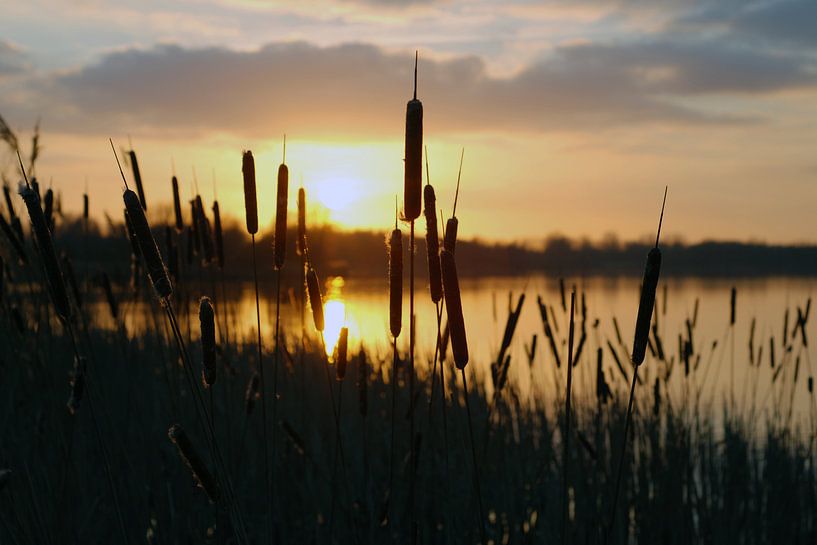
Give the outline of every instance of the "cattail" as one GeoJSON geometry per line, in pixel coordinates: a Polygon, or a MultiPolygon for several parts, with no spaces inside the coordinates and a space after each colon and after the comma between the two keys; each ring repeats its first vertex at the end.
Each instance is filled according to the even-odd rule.
{"type": "Polygon", "coordinates": [[[83,220],[87,222],[89,218],[89,197],[87,193],[83,193],[83,212],[82,214],[83,220]]]}
{"type": "Polygon", "coordinates": [[[636,323],[632,357],[632,362],[637,366],[643,363],[650,332],[650,322],[652,317],[656,291],[659,278],[662,256],[658,245],[666,198],[666,188],[664,198],[655,246],[649,252],[642,285],[640,300],[636,323]]]}
{"type": "Polygon", "coordinates": [[[450,338],[454,360],[458,369],[464,369],[468,362],[469,358],[465,327],[456,267],[454,255],[445,248],[441,253],[441,266],[444,296],[448,317],[448,322],[450,330],[450,338]]]}
{"type": "Polygon", "coordinates": [[[428,183],[424,188],[424,213],[426,221],[426,238],[427,258],[429,270],[429,283],[431,298],[434,303],[438,303],[442,297],[442,284],[439,253],[439,243],[438,228],[436,210],[436,199],[433,187],[428,183]]]}
{"type": "Polygon", "coordinates": [[[131,221],[128,215],[127,208],[123,212],[124,221],[126,233],[131,247],[131,256],[137,260],[140,258],[141,252],[137,238],[131,221]]]}
{"type": "Polygon", "coordinates": [[[274,263],[276,269],[281,269],[284,265],[286,254],[287,218],[288,192],[288,166],[283,162],[278,168],[277,185],[277,199],[275,228],[274,247],[274,263]]]}
{"type": "Polygon", "coordinates": [[[310,266],[306,274],[308,296],[312,311],[315,328],[318,332],[323,332],[324,328],[324,316],[320,288],[317,274],[314,269],[310,266]]]}
{"type": "Polygon", "coordinates": [[[85,358],[75,358],[73,371],[70,383],[71,390],[67,406],[68,411],[72,415],[76,414],[84,394],[85,386],[85,377],[86,363],[85,358]]]}
{"type": "Polygon", "coordinates": [[[220,497],[220,490],[216,481],[202,459],[197,453],[183,428],[178,424],[174,424],[168,431],[168,437],[176,446],[183,461],[193,473],[193,476],[198,485],[204,490],[212,502],[217,502],[220,497]]]}
{"type": "Polygon", "coordinates": [[[260,378],[258,372],[254,370],[249,380],[245,392],[244,405],[245,403],[245,412],[247,416],[251,415],[254,409],[255,402],[259,397],[259,382],[260,378]]]}
{"type": "Polygon", "coordinates": [[[258,225],[256,187],[255,167],[252,152],[248,150],[243,153],[242,162],[242,168],[244,187],[246,225],[249,234],[253,235],[258,232],[258,225]]]}
{"type": "Polygon", "coordinates": [[[297,238],[296,248],[298,255],[302,256],[307,254],[306,227],[306,208],[305,191],[302,186],[298,191],[298,200],[297,204],[298,208],[298,215],[297,238]]]}
{"type": "Polygon", "coordinates": [[[348,340],[348,327],[342,327],[340,331],[337,347],[336,370],[336,377],[338,381],[342,381],[345,377],[347,362],[348,340]]]}
{"type": "Polygon", "coordinates": [[[222,226],[220,216],[219,202],[215,200],[212,207],[214,218],[215,246],[215,255],[217,264],[220,270],[224,268],[224,260],[223,237],[222,226]]]}
{"type": "Polygon", "coordinates": [[[564,312],[567,312],[566,299],[566,291],[564,278],[559,277],[559,283],[561,299],[561,304],[564,312]]]}
{"type": "Polygon", "coordinates": [[[412,221],[419,217],[421,212],[422,174],[423,128],[423,109],[422,102],[417,99],[417,54],[415,60],[414,83],[414,94],[412,99],[407,103],[406,118],[405,146],[404,197],[404,219],[412,221]]]}
{"type": "Polygon", "coordinates": [[[813,393],[813,377],[811,376],[809,376],[807,382],[807,389],[810,394],[813,393]]]}
{"type": "Polygon", "coordinates": [[[0,214],[0,230],[2,230],[8,241],[13,248],[18,257],[18,261],[22,264],[27,264],[27,256],[24,248],[20,240],[2,214],[0,214]]]}
{"type": "Polygon", "coordinates": [[[41,195],[39,187],[39,184],[36,177],[33,177],[31,181],[31,187],[38,197],[42,196],[41,195]]]}
{"type": "Polygon", "coordinates": [[[365,418],[367,416],[368,404],[367,388],[368,376],[368,365],[366,355],[362,345],[358,357],[358,379],[357,383],[358,391],[358,406],[360,415],[365,418]]]}
{"type": "Polygon", "coordinates": [[[101,279],[103,290],[105,294],[108,304],[112,319],[116,322],[118,321],[118,305],[116,300],[114,296],[110,280],[107,273],[103,272],[101,279]]]}
{"type": "MultiPolygon", "coordinates": [[[[81,309],[83,305],[83,301],[71,262],[67,255],[63,253],[62,258],[62,262],[64,270],[64,273],[75,299],[78,308],[81,309]]],[[[2,261],[0,258],[0,275],[2,272],[2,261]]]]}
{"type": "Polygon", "coordinates": [[[751,323],[750,329],[750,333],[748,345],[750,361],[750,365],[755,365],[754,354],[754,339],[755,333],[756,319],[757,318],[753,317],[751,323]]]}
{"type": "Polygon", "coordinates": [[[389,244],[389,277],[390,299],[390,330],[394,339],[400,336],[402,325],[402,296],[403,266],[402,235],[401,231],[396,227],[391,233],[389,244]]]}
{"type": "Polygon", "coordinates": [[[54,196],[53,192],[50,187],[46,192],[43,201],[43,210],[49,231],[53,234],[54,222],[54,196]]]}
{"type": "Polygon", "coordinates": [[[129,189],[124,192],[123,197],[129,218],[131,222],[153,286],[160,298],[165,299],[169,298],[172,293],[172,286],[143,209],[139,206],[139,201],[135,193],[129,189]]]}
{"type": "Polygon", "coordinates": [[[454,254],[457,240],[458,222],[457,217],[452,217],[447,220],[443,243],[444,249],[454,254]]]}
{"type": "Polygon", "coordinates": [[[450,336],[450,330],[449,323],[447,320],[443,329],[440,350],[440,357],[441,361],[445,360],[447,356],[447,352],[449,344],[450,336]]]}
{"type": "Polygon", "coordinates": [[[134,180],[138,191],[138,199],[144,212],[147,210],[146,200],[145,197],[142,180],[136,154],[134,150],[130,150],[128,153],[133,173],[134,180]]]}
{"type": "Polygon", "coordinates": [[[198,194],[195,199],[198,218],[199,230],[203,252],[202,263],[206,265],[214,261],[214,249],[210,224],[207,218],[203,207],[203,203],[201,198],[198,194]]]}
{"type": "Polygon", "coordinates": [[[733,286],[731,289],[730,298],[730,325],[734,325],[736,317],[736,287],[733,286]]]}
{"type": "Polygon", "coordinates": [[[177,232],[181,232],[184,227],[181,206],[180,194],[179,189],[178,178],[174,175],[171,180],[172,184],[172,188],[174,204],[175,223],[175,227],[177,232]]]}
{"type": "Polygon", "coordinates": [[[771,335],[769,344],[770,346],[770,364],[771,368],[775,368],[775,351],[774,336],[772,336],[771,335]]]}
{"type": "Polygon", "coordinates": [[[214,310],[211,301],[208,297],[202,297],[200,301],[199,315],[200,323],[201,343],[202,347],[203,381],[207,386],[212,386],[216,380],[216,346],[215,333],[214,310]]]}
{"type": "Polygon", "coordinates": [[[179,275],[179,262],[178,249],[173,236],[171,227],[168,224],[165,228],[165,239],[168,268],[168,272],[172,280],[178,281],[179,275]]]}
{"type": "Polygon", "coordinates": [[[26,205],[31,222],[33,232],[38,244],[46,273],[47,279],[56,313],[66,323],[69,319],[71,312],[68,296],[62,274],[53,244],[51,233],[48,228],[44,214],[40,205],[40,200],[38,195],[31,187],[22,186],[20,192],[26,205]]]}
{"type": "Polygon", "coordinates": [[[190,208],[192,233],[193,237],[192,239],[193,243],[192,248],[195,255],[201,255],[201,242],[200,227],[198,209],[195,199],[189,200],[190,208]]]}

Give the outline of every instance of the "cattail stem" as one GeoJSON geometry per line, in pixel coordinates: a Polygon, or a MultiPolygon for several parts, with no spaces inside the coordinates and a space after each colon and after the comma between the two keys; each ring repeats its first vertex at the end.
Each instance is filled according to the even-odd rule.
{"type": "Polygon", "coordinates": [[[391,430],[390,439],[390,452],[389,475],[387,492],[387,503],[384,515],[387,521],[393,485],[395,442],[395,419],[396,409],[397,387],[397,372],[398,360],[397,337],[395,336],[392,343],[393,353],[393,357],[391,383],[391,396],[392,400],[391,405],[391,421],[390,426],[391,430]]]}
{"type": "MultiPolygon", "coordinates": [[[[273,424],[271,443],[271,449],[273,480],[271,484],[271,510],[274,518],[276,513],[275,504],[275,479],[276,457],[277,417],[278,377],[278,371],[280,356],[280,309],[281,287],[281,269],[279,266],[276,270],[276,310],[275,333],[275,354],[273,372],[272,420],[273,424]]],[[[273,519],[273,527],[276,523],[273,519]]]]}
{"type": "Polygon", "coordinates": [[[409,438],[410,444],[410,493],[411,535],[411,543],[416,545],[417,535],[415,497],[416,450],[414,436],[414,412],[415,376],[415,362],[414,358],[415,342],[414,300],[415,223],[413,219],[410,224],[410,283],[409,287],[410,297],[409,329],[410,361],[409,373],[410,417],[410,434],[409,438]]]}
{"type": "Polygon", "coordinates": [[[266,406],[266,394],[264,374],[264,369],[262,357],[262,341],[260,317],[260,306],[257,267],[256,247],[255,234],[251,234],[252,244],[253,268],[257,324],[257,351],[260,389],[262,420],[263,453],[264,461],[264,491],[263,496],[265,500],[265,532],[266,538],[265,542],[270,542],[269,514],[270,498],[270,474],[267,433],[266,406]]]}
{"type": "Polygon", "coordinates": [[[569,464],[569,444],[571,420],[571,401],[573,358],[574,326],[575,290],[571,294],[570,315],[569,320],[567,380],[565,406],[565,431],[563,439],[563,465],[562,478],[563,482],[562,499],[563,524],[562,531],[562,543],[566,543],[566,537],[568,530],[568,502],[569,474],[568,470],[569,464]]]}
{"type": "Polygon", "coordinates": [[[485,520],[477,461],[476,452],[469,396],[465,368],[464,366],[461,371],[466,408],[470,443],[472,457],[474,486],[476,490],[478,503],[479,527],[482,545],[487,545],[488,541],[486,540],[484,524],[485,520]]]}
{"type": "Polygon", "coordinates": [[[625,420],[625,425],[623,433],[618,467],[617,469],[613,501],[611,509],[610,520],[604,536],[604,544],[608,543],[610,534],[612,532],[616,518],[617,503],[619,494],[624,462],[626,454],[627,438],[631,420],[635,389],[637,381],[637,375],[639,366],[634,366],[633,376],[629,394],[628,405],[625,420]]]}

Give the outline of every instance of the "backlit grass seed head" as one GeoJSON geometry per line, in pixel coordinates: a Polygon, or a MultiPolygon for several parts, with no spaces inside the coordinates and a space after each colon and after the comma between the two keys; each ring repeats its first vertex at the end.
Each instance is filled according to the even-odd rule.
{"type": "Polygon", "coordinates": [[[402,232],[398,229],[394,229],[391,233],[388,246],[389,252],[389,277],[390,299],[390,330],[393,337],[396,338],[400,335],[402,326],[403,272],[402,232]]]}
{"type": "Polygon", "coordinates": [[[312,312],[315,329],[321,333],[324,329],[324,316],[321,292],[317,274],[314,269],[310,266],[306,274],[308,296],[312,312]]]}
{"type": "Polygon", "coordinates": [[[281,269],[284,265],[286,254],[287,220],[288,196],[288,168],[286,164],[281,164],[278,169],[277,186],[276,218],[275,223],[274,254],[274,263],[276,269],[281,269]]]}
{"type": "Polygon", "coordinates": [[[337,381],[342,381],[344,378],[346,373],[348,353],[348,327],[342,327],[340,331],[337,347],[336,374],[337,381]]]}
{"type": "Polygon", "coordinates": [[[217,502],[220,497],[220,490],[218,484],[200,456],[193,446],[184,429],[178,424],[174,424],[168,431],[168,436],[178,449],[179,454],[183,461],[191,471],[196,482],[205,492],[213,503],[217,502]]]}
{"type": "Polygon", "coordinates": [[[436,199],[433,187],[428,183],[424,188],[424,212],[426,223],[426,239],[427,259],[429,270],[429,285],[431,298],[434,303],[440,302],[442,295],[442,284],[439,253],[439,239],[436,209],[436,199]]]}
{"type": "Polygon", "coordinates": [[[39,195],[31,188],[22,185],[20,191],[28,211],[33,231],[42,259],[48,285],[56,313],[63,321],[67,322],[72,314],[67,293],[61,270],[53,244],[51,233],[48,227],[44,213],[40,205],[39,195]]]}
{"type": "Polygon", "coordinates": [[[211,300],[207,297],[202,297],[200,301],[199,314],[202,351],[203,379],[204,383],[208,386],[212,386],[216,381],[216,351],[215,328],[214,311],[211,300]]]}
{"type": "Polygon", "coordinates": [[[441,253],[441,266],[444,298],[448,316],[448,326],[452,351],[455,363],[458,369],[464,369],[469,360],[468,346],[462,308],[461,297],[454,254],[445,248],[441,253]]]}
{"type": "Polygon", "coordinates": [[[161,299],[168,299],[172,293],[172,286],[166,269],[144,212],[135,193],[131,190],[126,190],[123,195],[124,202],[137,240],[148,271],[149,276],[156,292],[161,299]]]}
{"type": "Polygon", "coordinates": [[[172,183],[173,201],[174,205],[175,227],[178,232],[182,232],[184,228],[181,206],[181,203],[178,180],[174,174],[171,181],[172,183]]]}
{"type": "Polygon", "coordinates": [[[249,234],[253,235],[258,232],[257,199],[256,192],[256,181],[254,159],[251,151],[248,150],[243,153],[242,162],[242,170],[244,186],[246,226],[249,234]]]}

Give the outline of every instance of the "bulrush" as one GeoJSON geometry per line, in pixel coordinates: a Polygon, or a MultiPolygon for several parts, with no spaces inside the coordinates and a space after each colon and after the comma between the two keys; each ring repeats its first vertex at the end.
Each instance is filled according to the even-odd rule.
{"type": "Polygon", "coordinates": [[[395,222],[395,228],[391,233],[389,241],[389,277],[390,299],[390,330],[393,337],[396,338],[400,336],[402,325],[402,300],[403,296],[402,292],[403,266],[402,233],[395,222]]]}
{"type": "Polygon", "coordinates": [[[128,153],[135,183],[138,191],[138,199],[143,210],[146,211],[147,207],[142,180],[137,158],[135,151],[131,149],[128,153]]]}
{"type": "Polygon", "coordinates": [[[40,251],[52,300],[57,314],[64,322],[68,322],[71,314],[71,309],[62,273],[45,216],[41,207],[39,195],[29,186],[25,185],[20,187],[20,193],[25,203],[30,219],[33,233],[40,251]]]}
{"type": "Polygon", "coordinates": [[[173,199],[174,204],[175,226],[177,232],[182,232],[184,227],[181,207],[181,203],[178,180],[174,174],[171,181],[172,185],[173,199]]]}
{"type": "Polygon", "coordinates": [[[276,212],[274,246],[274,263],[276,269],[281,269],[284,265],[286,254],[287,218],[288,194],[288,185],[289,175],[288,168],[285,162],[286,144],[286,137],[284,137],[283,152],[283,162],[279,166],[277,176],[277,189],[276,212]]]}
{"type": "Polygon", "coordinates": [[[324,328],[324,315],[320,288],[317,274],[314,269],[310,266],[307,272],[306,278],[307,280],[307,288],[309,300],[312,311],[315,329],[320,332],[323,332],[324,328]]]}
{"type": "Polygon", "coordinates": [[[412,221],[419,217],[421,212],[423,135],[423,106],[421,101],[417,99],[417,70],[418,54],[415,58],[414,81],[414,91],[413,98],[407,103],[406,116],[405,145],[404,203],[404,220],[412,221]]]}
{"type": "Polygon", "coordinates": [[[461,297],[454,254],[445,248],[440,255],[444,298],[448,316],[448,326],[452,351],[455,363],[458,369],[463,370],[468,363],[469,357],[467,339],[462,308],[461,297]]]}
{"type": "Polygon", "coordinates": [[[191,471],[196,482],[205,492],[213,503],[217,502],[220,497],[220,489],[215,479],[193,446],[184,429],[178,424],[174,424],[168,431],[168,436],[178,449],[179,454],[183,461],[191,471]]]}
{"type": "Polygon", "coordinates": [[[243,153],[242,162],[242,170],[244,186],[246,226],[249,234],[253,235],[258,232],[257,201],[256,194],[256,182],[254,161],[252,152],[248,150],[243,153]]]}
{"type": "Polygon", "coordinates": [[[305,191],[302,186],[298,191],[298,198],[297,202],[298,212],[297,237],[296,248],[298,255],[305,256],[307,252],[306,229],[306,204],[305,191]]]}
{"type": "Polygon", "coordinates": [[[214,311],[211,300],[207,297],[202,297],[200,301],[199,311],[201,342],[202,349],[203,381],[208,386],[212,386],[216,380],[216,349],[215,330],[214,311]]]}
{"type": "Polygon", "coordinates": [[[336,377],[338,381],[342,381],[345,377],[347,365],[348,351],[348,327],[342,327],[340,331],[337,347],[336,372],[336,377]]]}

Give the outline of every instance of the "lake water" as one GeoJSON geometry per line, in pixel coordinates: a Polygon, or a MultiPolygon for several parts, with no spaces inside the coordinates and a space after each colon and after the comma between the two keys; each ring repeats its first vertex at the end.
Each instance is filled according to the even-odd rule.
{"type": "MultiPolygon", "coordinates": [[[[658,284],[658,330],[666,356],[663,363],[649,353],[639,372],[644,388],[652,388],[653,380],[670,372],[669,396],[676,401],[699,397],[704,405],[733,400],[737,408],[788,418],[790,406],[793,420],[809,427],[814,416],[814,397],[808,390],[808,378],[814,375],[809,346],[804,345],[800,331],[794,334],[798,307],[804,312],[816,284],[813,278],[710,279],[665,278],[658,284]],[[680,356],[679,338],[688,339],[687,320],[694,322],[689,377],[680,356]],[[730,293],[733,286],[737,288],[735,325],[730,327],[730,293]],[[785,310],[789,309],[786,350],[782,344],[785,310]],[[775,368],[771,367],[772,336],[774,340],[775,368]],[[749,347],[753,319],[754,329],[752,357],[749,347]]],[[[490,389],[490,363],[496,359],[510,306],[523,292],[526,296],[510,350],[509,382],[524,401],[534,395],[551,397],[562,391],[567,366],[556,367],[550,344],[545,336],[536,297],[541,297],[551,312],[555,341],[562,361],[566,360],[568,312],[563,309],[559,279],[539,276],[464,279],[460,282],[470,355],[469,370],[490,389]],[[537,346],[532,365],[528,363],[527,347],[531,344],[533,335],[537,335],[537,346]]],[[[582,297],[587,307],[586,341],[575,369],[575,394],[578,398],[595,396],[597,348],[602,348],[607,382],[616,389],[628,387],[615,364],[608,342],[616,349],[627,375],[632,371],[625,354],[631,349],[641,278],[566,278],[565,283],[567,309],[573,285],[577,292],[576,344],[580,336],[582,297]],[[617,318],[623,343],[619,343],[612,319],[617,318]]],[[[355,350],[362,344],[377,361],[390,361],[388,287],[385,279],[351,279],[336,277],[325,280],[326,341],[330,351],[342,325],[348,327],[350,350],[355,350]]],[[[424,280],[417,283],[416,308],[416,348],[418,373],[429,369],[434,352],[437,327],[434,308],[424,280]]],[[[250,283],[229,286],[227,296],[231,332],[251,342],[256,325],[254,292],[250,283]]],[[[271,348],[275,314],[274,284],[264,285],[261,306],[262,333],[271,348]]],[[[291,337],[300,332],[300,309],[290,293],[282,305],[282,325],[291,337]]],[[[138,306],[124,306],[128,330],[135,333],[147,324],[138,306]]],[[[408,350],[408,286],[406,282],[402,333],[397,341],[402,354],[408,350]]],[[[225,310],[217,289],[216,304],[217,315],[225,310]]],[[[313,332],[310,310],[306,311],[307,330],[313,332]]],[[[811,320],[805,326],[806,338],[813,335],[811,320]]]]}

